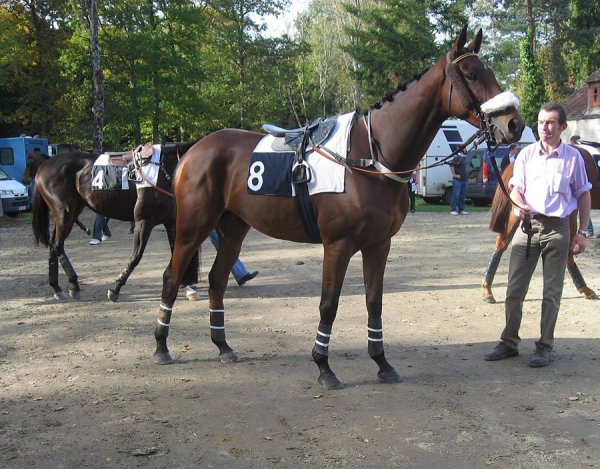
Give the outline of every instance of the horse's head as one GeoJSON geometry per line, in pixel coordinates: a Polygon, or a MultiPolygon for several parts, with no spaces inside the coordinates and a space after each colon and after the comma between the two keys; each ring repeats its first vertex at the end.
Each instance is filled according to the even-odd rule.
{"type": "Polygon", "coordinates": [[[40,165],[50,157],[45,155],[29,153],[27,159],[25,169],[22,178],[22,184],[29,185],[34,178],[40,165]]]}
{"type": "Polygon", "coordinates": [[[449,116],[453,116],[466,120],[476,127],[487,129],[490,137],[494,139],[496,143],[511,143],[519,140],[525,125],[516,109],[519,104],[518,100],[511,92],[503,92],[495,77],[494,73],[480,60],[478,54],[482,40],[482,33],[481,28],[475,37],[466,47],[466,25],[456,40],[451,50],[445,56],[445,78],[446,84],[442,93],[443,107],[449,116]]]}

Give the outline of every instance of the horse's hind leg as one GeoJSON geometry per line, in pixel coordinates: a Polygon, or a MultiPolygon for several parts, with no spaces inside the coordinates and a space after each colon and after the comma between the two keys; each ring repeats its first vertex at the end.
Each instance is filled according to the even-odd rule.
{"type": "Polygon", "coordinates": [[[60,286],[58,280],[58,257],[53,247],[51,245],[49,248],[49,257],[48,261],[49,267],[49,285],[53,288],[54,292],[54,298],[61,301],[65,300],[70,299],[69,295],[64,292],[60,286]]]}
{"type": "MultiPolygon", "coordinates": [[[[51,241],[53,254],[58,260],[67,276],[69,283],[69,295],[75,299],[80,299],[80,286],[78,281],[78,277],[64,249],[64,240],[69,233],[73,223],[71,222],[67,230],[65,230],[66,223],[62,225],[56,224],[54,233],[51,241]]],[[[63,291],[62,295],[55,293],[55,298],[60,299],[66,299],[63,297],[64,293],[63,291]]],[[[57,279],[56,280],[56,286],[60,289],[57,279]]],[[[51,254],[51,261],[54,262],[53,257],[51,254]]]]}
{"type": "Polygon", "coordinates": [[[363,255],[363,272],[366,294],[366,302],[368,313],[368,351],[369,355],[379,366],[378,378],[383,382],[388,383],[397,383],[401,380],[399,375],[389,363],[385,357],[383,344],[382,311],[383,280],[387,257],[390,247],[390,238],[383,242],[362,251],[363,255]]]}
{"type": "Polygon", "coordinates": [[[505,231],[496,235],[495,247],[487,267],[482,283],[482,297],[483,301],[492,304],[496,303],[496,301],[492,291],[492,286],[497,269],[503,254],[508,247],[521,221],[515,215],[511,214],[508,219],[505,231]]]}
{"type": "Polygon", "coordinates": [[[497,303],[491,289],[494,278],[501,259],[505,250],[495,249],[492,254],[482,281],[482,287],[483,289],[482,298],[484,302],[492,304],[497,303]]]}
{"type": "Polygon", "coordinates": [[[136,224],[134,235],[132,254],[128,264],[123,270],[115,282],[115,287],[107,292],[108,299],[114,302],[118,301],[120,290],[125,284],[135,268],[139,263],[142,257],[154,225],[149,223],[144,220],[139,220],[136,224]]]}
{"type": "Polygon", "coordinates": [[[242,243],[249,229],[248,225],[239,218],[229,213],[225,213],[219,222],[217,229],[219,240],[219,248],[214,262],[209,274],[209,303],[211,338],[212,342],[218,347],[220,360],[225,363],[235,362],[239,361],[237,354],[228,344],[226,340],[224,317],[225,313],[223,299],[226,289],[230,272],[239,255],[242,243]]]}

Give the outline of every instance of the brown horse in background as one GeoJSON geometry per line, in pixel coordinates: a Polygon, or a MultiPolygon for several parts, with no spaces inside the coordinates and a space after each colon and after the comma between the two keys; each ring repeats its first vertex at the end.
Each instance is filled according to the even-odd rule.
{"type": "MultiPolygon", "coordinates": [[[[502,256],[510,244],[515,233],[522,221],[513,213],[510,201],[498,185],[493,199],[490,213],[491,219],[489,226],[491,230],[497,233],[495,245],[482,282],[482,300],[488,303],[496,303],[492,290],[492,286],[496,271],[502,256]]],[[[587,176],[592,186],[591,192],[591,209],[600,209],[600,176],[596,165],[590,153],[583,148],[575,146],[584,159],[587,176]]],[[[578,291],[588,299],[598,299],[596,293],[588,287],[575,261],[573,253],[569,251],[567,266],[568,271],[578,291]]],[[[574,211],[570,217],[570,233],[572,239],[577,232],[578,220],[578,211],[574,211]]],[[[505,186],[508,187],[508,182],[513,175],[514,163],[510,163],[501,176],[505,186]]]]}
{"type": "MultiPolygon", "coordinates": [[[[64,153],[48,159],[40,164],[40,160],[31,160],[26,173],[29,178],[35,176],[35,185],[32,206],[32,226],[36,243],[49,247],[49,282],[54,291],[54,297],[59,300],[80,297],[80,287],[77,275],[64,249],[64,244],[79,216],[85,207],[112,219],[135,222],[131,258],[115,282],[115,287],[108,290],[108,298],[114,302],[118,300],[119,292],[141,259],[153,228],[159,224],[164,225],[171,249],[175,240],[175,210],[172,189],[172,177],[178,163],[185,153],[195,142],[162,144],[159,176],[155,187],[145,187],[137,189],[135,182],[129,181],[127,190],[93,190],[91,186],[93,164],[99,155],[80,151],[64,153]],[[69,283],[69,295],[63,291],[58,280],[58,265],[59,261],[67,275],[69,283]],[[54,220],[54,227],[50,236],[49,212],[54,220]]],[[[197,251],[190,256],[191,262],[182,281],[182,285],[192,285],[198,282],[199,255],[197,251]]],[[[198,299],[194,292],[190,292],[188,299],[198,299]]],[[[171,272],[168,265],[166,275],[171,272]]]]}
{"type": "MultiPolygon", "coordinates": [[[[467,47],[465,27],[449,52],[430,69],[389,95],[362,115],[357,114],[350,132],[347,163],[371,158],[374,162],[369,173],[356,166],[346,173],[344,193],[322,193],[311,196],[317,227],[323,246],[322,288],[320,306],[320,321],[312,354],[320,373],[318,381],[324,388],[333,389],[343,386],[328,364],[328,348],[341,290],[349,261],[359,250],[362,254],[364,283],[366,291],[368,354],[379,366],[378,378],[383,382],[394,383],[401,378],[385,358],[381,317],[384,273],[392,237],[400,228],[408,212],[408,195],[406,183],[392,178],[390,172],[410,175],[445,120],[452,116],[466,120],[483,130],[487,125],[488,135],[499,143],[517,142],[525,126],[515,108],[516,102],[510,93],[503,93],[492,72],[478,57],[482,36],[481,29],[467,47]]],[[[220,246],[209,276],[209,302],[211,338],[219,349],[221,360],[227,362],[239,361],[237,355],[226,342],[223,300],[229,273],[249,229],[253,227],[271,237],[298,242],[314,242],[304,224],[295,197],[260,196],[249,194],[249,166],[254,149],[264,134],[236,129],[225,129],[211,134],[192,147],[178,168],[174,179],[177,209],[177,233],[172,259],[172,276],[164,278],[162,297],[155,333],[157,347],[154,356],[155,363],[164,364],[172,362],[167,345],[168,332],[179,283],[190,257],[216,225],[219,233],[220,246]]]]}

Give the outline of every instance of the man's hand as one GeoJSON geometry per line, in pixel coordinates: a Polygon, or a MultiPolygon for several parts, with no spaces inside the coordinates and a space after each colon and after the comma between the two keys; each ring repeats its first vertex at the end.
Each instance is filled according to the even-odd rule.
{"type": "Polygon", "coordinates": [[[571,242],[571,249],[574,255],[580,254],[584,252],[586,248],[587,242],[587,241],[586,237],[581,234],[577,233],[574,237],[571,242]]]}

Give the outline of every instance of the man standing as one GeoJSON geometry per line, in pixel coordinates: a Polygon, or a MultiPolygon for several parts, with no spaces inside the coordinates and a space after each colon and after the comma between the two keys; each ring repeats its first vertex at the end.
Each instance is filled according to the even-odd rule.
{"type": "Polygon", "coordinates": [[[503,173],[507,166],[509,166],[516,158],[519,152],[519,148],[517,144],[515,143],[514,143],[509,146],[508,154],[503,157],[501,161],[500,168],[501,173],[503,173]]]}
{"type": "Polygon", "coordinates": [[[577,150],[562,142],[560,136],[567,127],[565,107],[556,103],[548,103],[543,105],[538,115],[538,131],[540,140],[524,148],[515,162],[514,173],[509,183],[511,198],[519,208],[513,210],[521,218],[530,218],[534,233],[528,250],[528,236],[519,229],[514,237],[510,259],[505,307],[506,325],[501,335],[501,342],[485,356],[485,360],[492,361],[518,356],[519,334],[523,302],[540,255],[543,261],[543,295],[540,327],[541,331],[540,339],[536,343],[536,349],[529,361],[530,367],[543,367],[549,364],[554,340],[554,332],[561,300],[566,265],[569,249],[575,254],[584,253],[591,205],[590,191],[591,185],[587,178],[583,159],[577,150]],[[579,208],[579,232],[570,242],[569,215],[579,208]]]}
{"type": "Polygon", "coordinates": [[[464,152],[459,152],[454,159],[448,163],[450,166],[453,177],[452,181],[453,189],[451,200],[451,215],[467,215],[470,213],[465,210],[465,200],[467,185],[467,171],[466,156],[464,152]]]}

